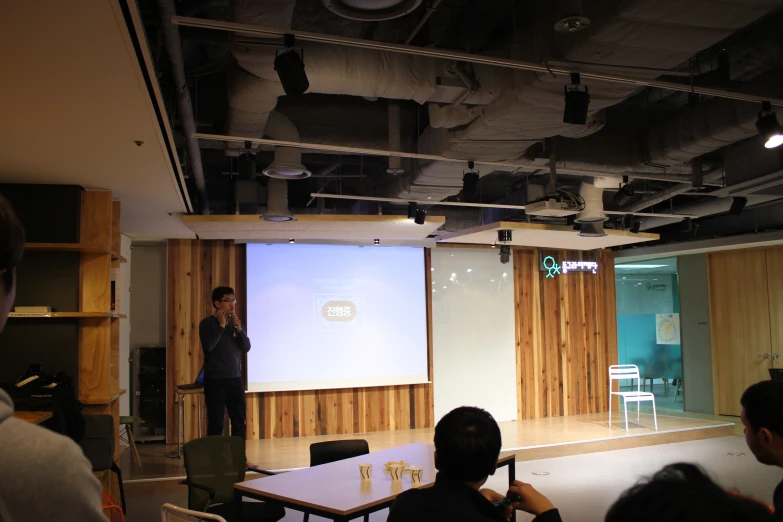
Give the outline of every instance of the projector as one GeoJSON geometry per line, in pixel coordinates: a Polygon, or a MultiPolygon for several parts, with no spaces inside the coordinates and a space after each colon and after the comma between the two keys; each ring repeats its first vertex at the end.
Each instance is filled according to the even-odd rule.
{"type": "Polygon", "coordinates": [[[551,217],[565,217],[578,213],[578,211],[571,208],[568,202],[564,202],[553,199],[546,199],[546,200],[530,203],[525,206],[525,213],[529,215],[551,217]]]}

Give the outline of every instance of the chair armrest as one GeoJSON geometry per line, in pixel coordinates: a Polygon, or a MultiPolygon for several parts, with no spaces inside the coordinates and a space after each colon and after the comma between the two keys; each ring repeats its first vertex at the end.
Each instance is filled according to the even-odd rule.
{"type": "Polygon", "coordinates": [[[186,480],[181,480],[180,484],[207,492],[209,496],[209,499],[205,505],[202,511],[206,511],[207,508],[213,503],[216,493],[214,489],[207,486],[186,480]]]}
{"type": "Polygon", "coordinates": [[[270,476],[277,475],[277,473],[269,471],[256,468],[248,467],[245,469],[248,471],[252,471],[256,473],[262,474],[270,476]]]}

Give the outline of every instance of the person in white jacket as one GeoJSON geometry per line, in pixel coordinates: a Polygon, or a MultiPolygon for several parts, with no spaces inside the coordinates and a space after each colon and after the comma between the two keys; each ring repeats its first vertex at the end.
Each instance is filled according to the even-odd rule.
{"type": "MultiPolygon", "coordinates": [[[[14,406],[9,396],[0,389],[0,522],[37,522],[51,520],[90,522],[107,522],[101,506],[101,484],[93,474],[91,465],[79,446],[66,437],[14,417],[14,406]]],[[[15,298],[15,270],[21,260],[24,246],[24,230],[9,203],[0,196],[0,332],[4,327],[15,298]]],[[[8,347],[0,346],[0,364],[2,364],[3,352],[8,347]]]]}

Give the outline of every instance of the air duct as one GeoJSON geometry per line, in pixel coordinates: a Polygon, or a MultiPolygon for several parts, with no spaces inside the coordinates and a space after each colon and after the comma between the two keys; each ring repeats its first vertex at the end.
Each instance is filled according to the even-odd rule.
{"type": "MultiPolygon", "coordinates": [[[[302,179],[310,177],[311,173],[301,162],[301,149],[279,146],[275,150],[275,157],[273,162],[262,171],[268,177],[287,180],[292,179],[302,179]]],[[[265,135],[277,140],[299,142],[300,138],[298,131],[289,118],[277,111],[272,111],[267,121],[265,135]]]]}
{"type": "Polygon", "coordinates": [[[295,216],[288,210],[287,181],[280,179],[270,179],[268,185],[267,208],[261,218],[266,221],[281,222],[296,220],[295,216]]]}
{"type": "Polygon", "coordinates": [[[187,82],[180,38],[178,28],[171,21],[176,12],[174,0],[158,0],[163,38],[163,43],[170,61],[178,109],[178,116],[181,123],[192,174],[197,190],[202,214],[209,215],[209,203],[198,141],[193,135],[197,130],[192,103],[187,82]]]}
{"type": "Polygon", "coordinates": [[[580,227],[579,236],[584,237],[603,237],[608,235],[604,230],[604,226],[603,222],[591,222],[589,223],[582,223],[580,227]]]}
{"type": "MultiPolygon", "coordinates": [[[[596,178],[593,183],[582,182],[580,189],[579,194],[584,201],[584,207],[575,220],[578,223],[588,224],[605,222],[608,218],[604,212],[603,203],[603,187],[599,185],[605,185],[609,186],[609,182],[604,178],[596,178]]],[[[603,232],[603,227],[601,226],[601,232],[603,232]]]]}

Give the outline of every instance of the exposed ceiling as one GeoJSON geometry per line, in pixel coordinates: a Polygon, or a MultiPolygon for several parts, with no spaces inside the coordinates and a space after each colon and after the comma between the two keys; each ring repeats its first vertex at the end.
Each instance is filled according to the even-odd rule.
{"type": "MultiPolygon", "coordinates": [[[[611,231],[602,244],[620,246],[629,229],[652,231],[662,237],[652,242],[679,242],[754,231],[753,225],[728,213],[734,195],[748,197],[746,215],[766,207],[765,230],[783,229],[783,216],[772,217],[781,201],[783,158],[778,150],[765,150],[756,133],[757,103],[593,80],[581,82],[590,88],[591,101],[587,125],[563,124],[563,90],[568,77],[311,42],[300,42],[310,86],[305,95],[285,95],[273,64],[281,39],[179,26],[183,53],[182,65],[191,91],[200,93],[193,107],[199,133],[281,139],[279,129],[266,125],[272,111],[279,112],[295,131],[289,141],[414,152],[463,159],[465,164],[403,158],[401,175],[388,175],[389,159],[372,155],[308,150],[301,151],[301,163],[318,176],[288,183],[288,205],[294,214],[376,214],[377,208],[340,200],[312,201],[311,192],[433,201],[428,211],[448,216],[439,239],[483,223],[526,222],[570,228],[571,220],[526,215],[522,210],[460,209],[437,207],[440,200],[523,205],[546,195],[551,154],[557,155],[557,188],[576,194],[600,172],[605,211],[693,214],[697,218],[683,224],[679,218],[610,218],[604,229],[611,231]],[[467,160],[496,162],[480,168],[480,180],[473,194],[463,189],[467,160]],[[628,176],[635,194],[618,203],[612,199],[624,176],[628,176]],[[700,172],[705,185],[692,187],[692,172],[700,172]]],[[[335,13],[321,0],[187,0],[176,3],[178,15],[471,53],[540,63],[543,59],[562,67],[649,80],[658,79],[687,85],[773,97],[783,77],[783,51],[779,37],[783,0],[697,0],[559,1],[551,2],[441,0],[435,10],[427,10],[428,1],[398,17],[378,16],[370,10],[349,18],[335,13]],[[556,32],[553,25],[571,9],[592,20],[588,29],[571,35],[556,32]]],[[[203,195],[191,190],[192,199],[208,198],[211,211],[218,214],[260,214],[267,206],[266,178],[259,172],[275,159],[274,147],[252,145],[258,176],[240,181],[238,155],[245,148],[241,142],[200,141],[207,190],[203,195]]],[[[139,0],[152,53],[165,55],[157,0],[139,0]]],[[[171,72],[175,70],[164,60],[158,63],[163,91],[171,93],[171,72]]],[[[383,214],[398,214],[399,206],[382,203],[383,214]]],[[[183,147],[189,136],[178,134],[178,144],[183,147]]],[[[416,4],[387,0],[385,6],[416,4]]]]}
{"type": "Polygon", "coordinates": [[[193,234],[176,215],[187,211],[187,204],[178,185],[178,176],[168,155],[165,131],[159,123],[119,2],[82,2],[77,10],[70,2],[48,1],[12,2],[4,7],[0,23],[0,46],[7,50],[3,54],[0,105],[3,123],[0,127],[0,183],[77,184],[88,188],[112,190],[113,198],[122,201],[122,232],[134,238],[193,238],[193,234]]]}
{"type": "MultiPolygon", "coordinates": [[[[208,209],[210,214],[257,216],[273,203],[299,215],[399,215],[401,205],[313,199],[314,192],[431,201],[427,212],[447,216],[437,240],[489,223],[529,223],[577,237],[570,218],[541,217],[516,209],[439,208],[438,201],[525,205],[549,193],[584,206],[575,195],[588,184],[604,189],[596,210],[689,214],[695,219],[609,216],[603,246],[629,249],[629,243],[675,243],[783,229],[783,149],[764,149],[755,127],[760,104],[593,79],[581,81],[590,89],[591,101],[586,125],[563,124],[565,76],[314,42],[300,42],[310,86],[305,95],[286,95],[273,64],[282,39],[171,25],[169,14],[274,27],[541,63],[573,70],[656,80],[776,99],[783,76],[783,44],[779,37],[783,0],[611,0],[532,2],[517,0],[441,0],[433,11],[428,1],[384,0],[384,6],[411,5],[394,18],[369,10],[357,19],[336,15],[323,0],[119,0],[76,11],[62,2],[14,3],[0,20],[0,41],[15,51],[4,64],[4,117],[13,124],[0,130],[0,182],[71,183],[111,190],[123,203],[123,232],[139,239],[194,236],[178,215],[208,209]],[[225,141],[195,140],[192,130],[206,134],[243,136],[429,154],[433,159],[403,159],[394,166],[387,157],[357,153],[283,149],[225,141]],[[282,156],[314,174],[310,178],[289,182],[270,200],[269,180],[260,172],[282,156]],[[555,23],[571,9],[592,20],[589,28],[573,34],[556,32],[555,23]],[[462,183],[469,161],[483,162],[474,191],[462,183]],[[635,194],[620,202],[612,197],[626,175],[635,194]],[[241,152],[253,152],[256,168],[239,175],[241,152]],[[735,197],[748,198],[741,217],[729,211],[735,197]],[[556,193],[547,188],[552,157],[557,166],[556,193]],[[658,233],[660,240],[630,234],[629,229],[658,233]],[[192,100],[182,99],[179,78],[184,78],[192,100]],[[693,172],[703,179],[703,187],[693,187],[693,172]],[[441,157],[463,159],[464,164],[437,160],[441,157]]],[[[265,230],[259,240],[283,240],[286,232],[265,230]]]]}

